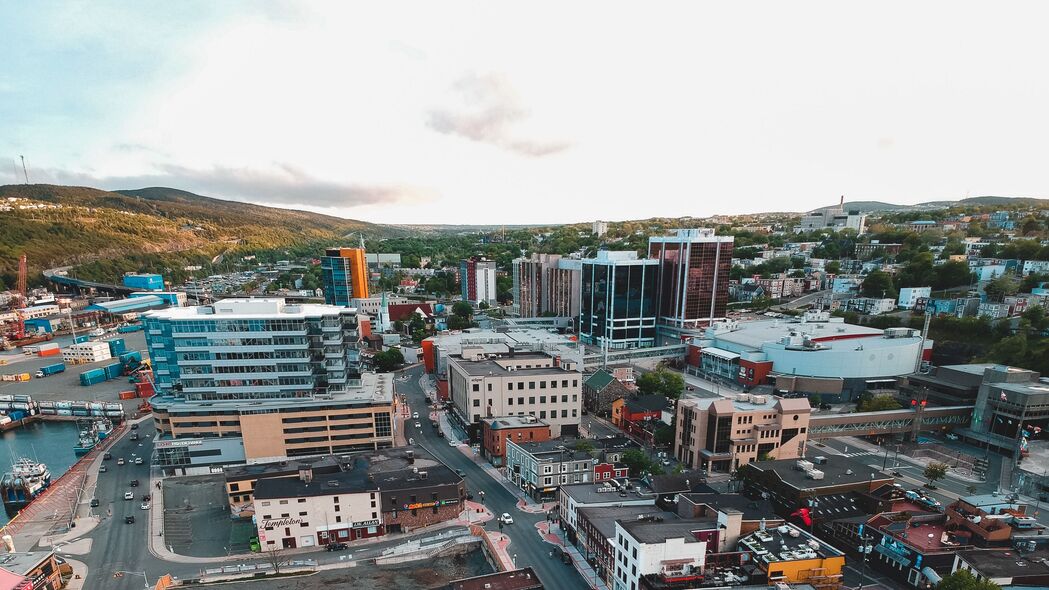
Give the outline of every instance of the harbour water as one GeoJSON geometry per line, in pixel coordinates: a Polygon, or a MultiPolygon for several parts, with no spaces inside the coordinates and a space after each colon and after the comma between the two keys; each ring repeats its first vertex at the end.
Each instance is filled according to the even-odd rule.
{"type": "MultiPolygon", "coordinates": [[[[73,450],[78,438],[77,425],[73,422],[39,422],[3,433],[0,437],[0,475],[9,470],[14,461],[23,456],[45,463],[52,474],[52,481],[56,480],[68,470],[77,460],[73,450]]],[[[10,518],[0,507],[0,526],[6,524],[10,518]]]]}

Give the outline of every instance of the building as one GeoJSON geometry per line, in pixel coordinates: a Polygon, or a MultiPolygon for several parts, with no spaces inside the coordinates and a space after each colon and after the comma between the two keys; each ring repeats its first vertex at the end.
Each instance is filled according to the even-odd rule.
{"type": "Polygon", "coordinates": [[[716,236],[713,229],[702,228],[698,229],[678,229],[673,236],[654,236],[649,238],[649,256],[658,261],[660,270],[657,294],[660,324],[670,328],[693,329],[703,325],[710,325],[714,319],[725,317],[728,299],[729,274],[734,242],[734,236],[716,236]]]}
{"type": "Polygon", "coordinates": [[[979,547],[1009,547],[1015,528],[1031,530],[1044,528],[1036,519],[1027,515],[1025,506],[1005,496],[988,494],[961,497],[945,508],[948,525],[958,535],[967,537],[966,543],[979,547]]]}
{"type": "Polygon", "coordinates": [[[321,259],[321,276],[325,301],[326,304],[346,307],[351,305],[351,299],[369,299],[368,267],[364,248],[327,248],[321,259]]]}
{"type": "Polygon", "coordinates": [[[512,440],[519,443],[528,442],[543,442],[551,439],[550,427],[547,423],[532,416],[507,416],[505,417],[485,418],[481,419],[481,454],[493,465],[497,467],[504,465],[506,450],[506,442],[512,440]]]}
{"type": "Polygon", "coordinates": [[[378,316],[382,308],[384,295],[387,306],[392,307],[397,305],[410,304],[412,300],[399,295],[388,293],[384,293],[377,296],[373,296],[365,298],[355,297],[350,301],[349,306],[356,309],[358,313],[374,317],[378,316]]]}
{"type": "Polygon", "coordinates": [[[900,289],[897,304],[902,309],[913,309],[920,298],[927,298],[931,297],[931,287],[906,287],[900,289]]]}
{"type": "MultiPolygon", "coordinates": [[[[393,444],[393,412],[392,375],[361,374],[358,369],[357,322],[355,310],[327,305],[288,304],[282,299],[225,299],[210,305],[149,312],[143,320],[147,344],[154,371],[156,395],[151,399],[155,423],[163,439],[243,438],[243,455],[248,461],[381,448],[393,444]]],[[[171,460],[186,460],[181,456],[191,445],[187,443],[171,446],[171,460]]]]}
{"type": "Polygon", "coordinates": [[[860,260],[869,260],[874,258],[889,257],[893,257],[899,254],[903,245],[899,243],[882,243],[875,240],[868,243],[861,243],[855,244],[854,251],[855,257],[860,260]]]}
{"type": "Polygon", "coordinates": [[[370,271],[379,272],[383,267],[392,268],[401,268],[401,253],[366,253],[365,258],[370,271]]]}
{"type": "Polygon", "coordinates": [[[617,520],[615,524],[616,534],[614,538],[615,563],[612,575],[614,590],[638,590],[642,577],[650,575],[673,578],[701,576],[704,570],[708,543],[717,539],[718,525],[716,520],[700,519],[676,519],[672,512],[665,515],[648,515],[641,518],[617,520]]]}
{"type": "Polygon", "coordinates": [[[988,550],[973,549],[955,552],[951,573],[961,570],[970,572],[975,578],[988,581],[1003,587],[1012,587],[1029,586],[1044,587],[1049,586],[1049,552],[1043,549],[1031,552],[1012,550],[988,550]]]}
{"type": "MultiPolygon", "coordinates": [[[[615,514],[615,518],[628,518],[638,514],[646,513],[643,507],[651,507],[651,513],[663,512],[661,508],[655,508],[656,496],[641,480],[620,480],[589,483],[569,484],[560,486],[558,494],[559,526],[564,531],[568,540],[577,546],[582,547],[589,545],[587,535],[580,530],[580,511],[584,509],[607,508],[615,508],[619,510],[591,512],[591,519],[615,514]]],[[[612,537],[614,527],[609,527],[607,536],[603,535],[599,542],[605,542],[612,537]]],[[[591,549],[591,554],[597,553],[591,549]]],[[[591,525],[597,524],[592,521],[591,525]]]]}
{"type": "Polygon", "coordinates": [[[754,562],[766,575],[770,583],[807,583],[818,589],[836,589],[841,587],[846,554],[792,524],[785,524],[778,527],[755,531],[739,540],[739,550],[748,552],[753,556],[754,562]]]}
{"type": "Polygon", "coordinates": [[[522,442],[506,441],[506,479],[537,500],[548,501],[557,498],[558,486],[563,485],[589,482],[626,476],[627,468],[621,464],[623,452],[639,446],[627,439],[621,437],[609,439],[553,439],[541,442],[522,442]]]}
{"type": "Polygon", "coordinates": [[[607,233],[608,229],[608,222],[599,220],[592,223],[592,234],[598,237],[603,237],[607,233]]]}
{"type": "Polygon", "coordinates": [[[53,551],[33,551],[31,552],[7,552],[0,554],[0,583],[7,583],[12,590],[59,590],[64,587],[60,567],[60,562],[53,551]]]}
{"type": "Polygon", "coordinates": [[[584,406],[587,411],[603,417],[611,417],[614,401],[633,395],[633,390],[605,369],[600,369],[585,379],[583,386],[584,406]]]}
{"type": "Polygon", "coordinates": [[[70,345],[62,350],[62,360],[67,363],[80,364],[94,363],[112,358],[111,350],[108,343],[103,341],[97,341],[93,342],[84,342],[70,345]]]}
{"type": "Polygon", "coordinates": [[[707,493],[684,493],[677,496],[677,514],[683,518],[715,518],[723,532],[718,536],[718,545],[710,547],[713,553],[727,553],[736,549],[739,539],[763,528],[774,528],[785,524],[786,520],[776,517],[771,503],[763,499],[752,499],[739,494],[707,493]]]}
{"type": "Polygon", "coordinates": [[[654,346],[656,342],[656,324],[658,313],[658,301],[656,295],[659,284],[659,260],[639,259],[634,251],[625,252],[600,250],[595,258],[583,260],[581,264],[581,293],[579,339],[585,343],[608,349],[642,348],[654,346]]]}
{"type": "MultiPolygon", "coordinates": [[[[638,504],[629,502],[622,505],[580,507],[576,507],[574,528],[566,528],[566,536],[569,541],[574,543],[588,563],[592,565],[597,576],[602,579],[607,587],[611,587],[613,583],[612,577],[616,570],[616,521],[650,517],[664,514],[663,509],[652,504],[638,504]]],[[[567,526],[563,515],[560,520],[562,527],[567,526]]]]}
{"type": "Polygon", "coordinates": [[[645,444],[654,444],[655,429],[662,423],[663,414],[670,405],[665,395],[641,395],[621,398],[612,403],[611,422],[629,435],[641,440],[645,444]]]}
{"type": "Polygon", "coordinates": [[[444,586],[439,590],[542,590],[546,588],[540,580],[536,572],[529,566],[521,569],[500,572],[452,581],[448,585],[444,586]]]}
{"type": "Polygon", "coordinates": [[[727,473],[755,461],[769,459],[793,459],[801,457],[804,451],[811,408],[808,400],[803,398],[790,399],[759,395],[740,394],[736,399],[687,397],[678,401],[675,418],[677,427],[673,454],[688,468],[727,473]]]}
{"type": "Polygon", "coordinates": [[[423,340],[423,360],[426,371],[437,375],[438,379],[447,379],[448,355],[461,355],[464,349],[474,349],[479,348],[490,354],[507,355],[512,347],[517,353],[526,352],[542,352],[567,358],[578,356],[578,344],[568,335],[558,334],[548,330],[523,327],[510,327],[499,331],[475,329],[452,333],[440,333],[423,340]]]}
{"type": "Polygon", "coordinates": [[[543,254],[533,253],[530,258],[518,258],[513,261],[512,269],[513,287],[513,314],[520,317],[539,317],[545,314],[561,317],[573,317],[578,315],[579,307],[581,260],[570,259],[554,254],[543,254]]]}
{"type": "Polygon", "coordinates": [[[483,258],[474,258],[461,260],[460,267],[461,294],[463,301],[477,304],[483,302],[489,305],[495,304],[497,297],[496,274],[496,263],[483,258]]]}
{"type": "Polygon", "coordinates": [[[879,315],[895,311],[896,307],[896,300],[889,298],[855,297],[846,300],[846,309],[863,314],[872,315],[879,315]]]}
{"type": "Polygon", "coordinates": [[[582,404],[581,397],[582,375],[576,370],[574,362],[544,353],[517,353],[513,349],[504,355],[485,353],[483,349],[464,348],[461,355],[452,355],[448,360],[448,375],[450,398],[453,405],[452,416],[461,423],[474,440],[479,440],[481,418],[504,416],[533,416],[547,423],[553,437],[577,433],[582,404]]]}
{"type": "Polygon", "coordinates": [[[913,373],[919,366],[919,361],[931,358],[932,340],[923,340],[919,330],[907,328],[891,328],[883,330],[845,323],[841,318],[831,318],[829,312],[810,311],[801,318],[793,320],[721,321],[706,330],[704,337],[692,339],[691,344],[698,348],[699,365],[689,363],[709,378],[732,381],[747,387],[770,384],[780,391],[837,396],[842,400],[853,399],[868,388],[868,381],[891,379],[913,373]]]}
{"type": "Polygon", "coordinates": [[[1011,452],[1018,451],[1025,455],[1027,442],[1019,426],[1021,422],[1028,428],[1049,428],[1049,382],[1037,372],[1024,369],[999,365],[978,365],[971,365],[972,372],[983,374],[977,394],[970,429],[958,429],[958,434],[967,440],[1011,452]]]}
{"type": "Polygon", "coordinates": [[[180,291],[140,291],[129,294],[128,299],[155,297],[162,299],[168,306],[181,307],[185,307],[188,303],[188,297],[186,292],[180,291]]]}
{"type": "Polygon", "coordinates": [[[873,547],[868,559],[871,569],[883,571],[902,582],[918,588],[928,588],[934,586],[951,571],[955,560],[954,555],[958,550],[971,549],[967,537],[949,526],[945,515],[938,512],[909,509],[900,511],[883,512],[867,519],[858,532],[873,547]]]}
{"type": "Polygon", "coordinates": [[[406,532],[412,529],[457,517],[464,506],[466,492],[461,477],[441,463],[430,467],[388,471],[372,469],[367,458],[357,457],[341,464],[342,470],[333,473],[315,474],[308,468],[300,470],[298,477],[272,477],[258,479],[254,487],[254,517],[262,550],[275,547],[286,549],[324,545],[335,542],[349,542],[383,535],[389,532],[406,532]],[[433,517],[416,522],[420,515],[433,517]]]}
{"type": "Polygon", "coordinates": [[[159,291],[164,289],[164,281],[162,276],[157,274],[126,274],[123,278],[122,282],[125,287],[146,291],[159,291]]]}
{"type": "Polygon", "coordinates": [[[856,230],[857,235],[862,235],[865,231],[866,215],[855,210],[845,211],[843,197],[838,205],[819,209],[810,212],[802,217],[798,226],[793,229],[795,233],[829,230],[836,232],[846,229],[856,230]]]}
{"type": "Polygon", "coordinates": [[[789,517],[801,508],[812,510],[814,522],[821,516],[818,508],[821,502],[832,503],[834,496],[847,495],[854,492],[863,495],[869,495],[883,486],[894,484],[893,478],[857,460],[841,455],[815,456],[811,460],[791,459],[752,462],[742,467],[740,473],[744,494],[752,498],[764,498],[770,501],[780,516],[789,517]]]}

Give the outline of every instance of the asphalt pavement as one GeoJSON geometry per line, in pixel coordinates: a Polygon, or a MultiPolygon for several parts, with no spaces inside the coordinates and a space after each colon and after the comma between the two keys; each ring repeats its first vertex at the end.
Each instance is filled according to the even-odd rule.
{"type": "MultiPolygon", "coordinates": [[[[513,516],[514,524],[505,526],[501,531],[512,539],[508,550],[511,555],[516,555],[517,567],[532,566],[545,584],[562,589],[584,589],[590,587],[574,568],[548,556],[553,547],[541,538],[536,528],[537,524],[545,521],[545,515],[528,513],[517,509],[518,497],[493,478],[471,458],[467,457],[459,448],[450,446],[448,438],[439,437],[426,419],[420,419],[421,428],[415,429],[413,423],[408,426],[406,435],[415,439],[416,445],[423,448],[453,469],[460,469],[466,474],[465,479],[468,488],[476,500],[480,500],[480,491],[485,491],[484,504],[496,515],[506,512],[513,516]]],[[[431,411],[425,403],[423,388],[417,383],[424,370],[422,366],[416,366],[403,372],[409,379],[395,381],[397,392],[405,394],[412,411],[420,411],[420,418],[431,411]]],[[[497,526],[494,522],[487,525],[490,529],[497,526]]]]}

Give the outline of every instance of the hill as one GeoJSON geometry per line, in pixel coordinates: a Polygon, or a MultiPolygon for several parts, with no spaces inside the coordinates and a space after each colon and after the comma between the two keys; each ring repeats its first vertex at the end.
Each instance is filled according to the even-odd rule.
{"type": "MultiPolygon", "coordinates": [[[[342,241],[350,234],[362,233],[369,239],[406,235],[404,229],[307,212],[279,209],[206,197],[175,189],[159,187],[122,191],[105,191],[92,188],[49,185],[0,185],[0,199],[24,199],[8,203],[10,210],[0,211],[0,288],[12,286],[18,257],[23,251],[29,256],[31,275],[53,266],[95,264],[95,272],[88,268],[84,272],[105,274],[141,269],[144,264],[158,267],[161,271],[208,263],[222,253],[252,253],[280,249],[307,250],[342,241]]],[[[111,279],[115,277],[95,276],[99,279],[111,279]]]]}
{"type": "Polygon", "coordinates": [[[844,211],[879,212],[896,212],[917,211],[947,208],[957,206],[1028,206],[1032,205],[1049,208],[1049,199],[1044,199],[1025,197],[1014,197],[983,196],[966,198],[958,200],[928,201],[912,205],[904,205],[878,201],[856,201],[844,202],[844,211]]]}

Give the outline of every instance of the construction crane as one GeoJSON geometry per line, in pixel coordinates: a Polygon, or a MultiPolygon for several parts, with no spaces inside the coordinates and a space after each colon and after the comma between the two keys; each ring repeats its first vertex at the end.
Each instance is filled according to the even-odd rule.
{"type": "Polygon", "coordinates": [[[17,300],[14,305],[16,319],[14,332],[11,334],[14,340],[22,340],[25,336],[25,329],[24,316],[21,310],[27,307],[27,256],[24,252],[19,259],[18,273],[16,286],[17,300]]]}

